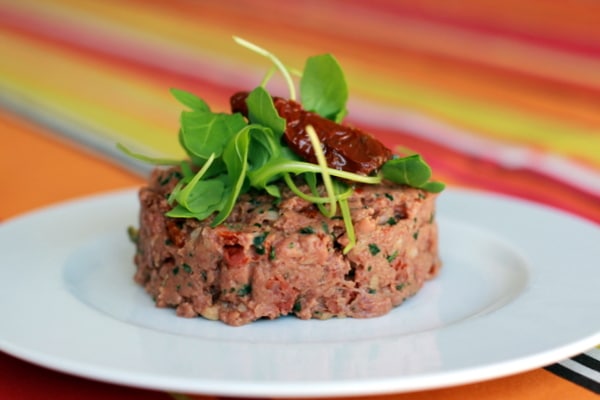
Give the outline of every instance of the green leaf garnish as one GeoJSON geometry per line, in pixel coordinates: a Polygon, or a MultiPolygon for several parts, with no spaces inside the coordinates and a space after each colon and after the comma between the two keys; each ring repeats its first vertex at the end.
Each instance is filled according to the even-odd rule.
{"type": "Polygon", "coordinates": [[[170,91],[173,96],[182,104],[188,107],[192,110],[210,112],[210,108],[206,102],[194,94],[186,91],[174,88],[171,88],[170,91]]]}
{"type": "Polygon", "coordinates": [[[398,184],[402,184],[422,189],[434,193],[439,193],[444,189],[445,185],[440,182],[435,182],[429,181],[432,174],[431,168],[419,154],[414,154],[409,156],[401,158],[395,158],[386,162],[381,169],[384,178],[398,184]]]}
{"type": "Polygon", "coordinates": [[[251,123],[262,125],[271,129],[276,135],[277,139],[281,138],[286,126],[286,122],[284,118],[280,117],[276,110],[271,96],[263,87],[259,86],[252,91],[247,97],[246,102],[248,109],[249,119],[251,123]]]}
{"type": "Polygon", "coordinates": [[[383,165],[381,169],[385,178],[393,182],[400,184],[405,184],[410,186],[419,187],[427,182],[431,176],[431,169],[424,161],[420,155],[416,154],[407,157],[394,159],[390,160],[383,165]]]}
{"type": "Polygon", "coordinates": [[[183,188],[183,180],[175,188],[168,199],[170,202],[177,201],[178,205],[172,210],[165,215],[172,217],[188,217],[192,216],[199,219],[204,219],[222,208],[222,201],[225,184],[223,177],[205,180],[201,180],[209,169],[215,158],[215,154],[211,154],[204,166],[199,170],[187,184],[183,188]]]}
{"type": "Polygon", "coordinates": [[[223,158],[227,168],[227,173],[229,180],[229,186],[227,192],[225,193],[226,197],[225,204],[213,221],[211,225],[216,226],[223,222],[230,214],[239,196],[243,191],[243,185],[246,178],[246,174],[248,167],[247,163],[249,150],[250,139],[249,135],[253,125],[248,125],[239,131],[231,141],[227,145],[223,153],[223,158]]]}
{"type": "Polygon", "coordinates": [[[230,114],[195,111],[184,111],[181,115],[181,132],[183,145],[187,152],[201,159],[206,159],[213,153],[218,157],[221,155],[226,145],[240,130],[246,126],[246,122],[241,114],[230,114]]]}
{"type": "Polygon", "coordinates": [[[442,192],[445,188],[445,184],[441,182],[435,181],[430,181],[420,187],[421,188],[429,192],[434,193],[438,193],[442,192]]]}
{"type": "MultiPolygon", "coordinates": [[[[180,119],[179,142],[189,157],[189,161],[173,160],[148,157],[133,152],[119,144],[121,151],[137,159],[160,165],[181,165],[180,179],[166,199],[174,207],[165,215],[175,218],[194,218],[202,220],[212,217],[211,226],[217,226],[225,221],[233,209],[239,197],[250,189],[263,190],[275,198],[281,197],[279,185],[283,181],[294,194],[316,205],[324,215],[343,219],[348,243],[342,252],[346,255],[357,243],[348,200],[352,196],[355,184],[380,184],[384,179],[398,184],[411,186],[435,193],[444,189],[444,183],[430,181],[431,169],[418,153],[390,160],[383,165],[380,172],[373,176],[365,176],[328,167],[317,135],[313,127],[307,125],[306,130],[317,160],[316,165],[302,160],[281,140],[287,125],[285,119],[281,118],[275,108],[272,97],[264,88],[275,71],[281,72],[288,85],[291,100],[295,100],[295,89],[290,73],[301,76],[300,89],[304,108],[339,123],[347,113],[348,92],[343,72],[334,57],[328,54],[308,58],[302,73],[287,68],[271,53],[244,39],[233,37],[237,43],[271,60],[274,64],[260,84],[247,96],[248,121],[240,114],[225,114],[211,111],[207,103],[196,95],[180,89],[171,89],[172,95],[190,110],[182,111],[180,119]],[[307,183],[309,193],[302,191],[296,184],[297,178],[307,183]]],[[[374,254],[376,245],[370,244],[370,251],[374,254]]]]}
{"type": "Polygon", "coordinates": [[[326,118],[330,119],[336,122],[341,122],[347,113],[346,105],[348,98],[348,90],[345,78],[342,70],[336,59],[331,54],[325,54],[309,57],[306,62],[303,74],[300,83],[300,90],[303,107],[307,110],[315,112],[326,118]]]}

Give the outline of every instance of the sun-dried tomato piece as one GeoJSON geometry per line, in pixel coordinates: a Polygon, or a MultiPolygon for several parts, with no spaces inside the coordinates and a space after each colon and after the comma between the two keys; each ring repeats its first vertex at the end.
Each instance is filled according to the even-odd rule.
{"type": "MultiPolygon", "coordinates": [[[[318,114],[304,110],[298,102],[277,97],[273,97],[275,107],[279,115],[286,120],[286,127],[284,137],[287,144],[295,153],[312,163],[318,163],[306,129],[308,125],[313,126],[322,145],[325,158],[329,167],[336,169],[365,175],[369,175],[376,172],[392,155],[391,151],[371,135],[357,128],[339,124],[323,117],[318,114]]],[[[230,101],[233,112],[240,112],[247,117],[248,111],[245,102],[248,92],[240,92],[233,95],[230,101]]]]}

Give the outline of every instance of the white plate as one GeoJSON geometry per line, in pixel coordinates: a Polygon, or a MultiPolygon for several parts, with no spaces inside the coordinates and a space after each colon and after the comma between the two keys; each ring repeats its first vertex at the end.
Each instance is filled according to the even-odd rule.
{"type": "Polygon", "coordinates": [[[600,343],[600,229],[594,224],[551,209],[504,197],[469,191],[448,190],[438,199],[438,220],[441,230],[441,252],[445,264],[440,276],[429,284],[416,296],[384,317],[366,320],[342,319],[323,321],[303,321],[290,317],[236,328],[200,319],[178,319],[172,310],[155,308],[146,293],[132,281],[134,248],[127,239],[126,226],[136,225],[138,206],[135,191],[120,192],[79,200],[38,211],[0,225],[0,349],[23,359],[61,371],[105,381],[153,389],[233,396],[323,396],[373,394],[434,388],[489,379],[536,368],[582,352],[600,343]]]}

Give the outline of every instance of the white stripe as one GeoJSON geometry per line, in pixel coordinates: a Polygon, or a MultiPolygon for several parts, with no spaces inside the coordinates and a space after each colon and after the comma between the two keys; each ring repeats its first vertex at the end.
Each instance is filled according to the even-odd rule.
{"type": "Polygon", "coordinates": [[[561,365],[579,374],[597,382],[600,383],[600,372],[594,370],[571,359],[567,359],[559,363],[561,365]]]}
{"type": "Polygon", "coordinates": [[[593,348],[587,352],[585,354],[599,361],[600,361],[600,347],[595,347],[597,348],[593,348]]]}
{"type": "Polygon", "coordinates": [[[475,133],[459,129],[435,120],[421,114],[399,109],[392,109],[379,104],[353,101],[352,111],[352,119],[374,126],[409,131],[417,136],[431,141],[465,154],[488,160],[509,169],[526,168],[561,181],[593,195],[600,196],[600,171],[559,155],[540,151],[525,147],[508,145],[504,143],[487,138],[483,138],[475,133]]]}
{"type": "MultiPolygon", "coordinates": [[[[27,98],[11,92],[6,87],[0,86],[0,107],[28,121],[47,129],[49,133],[59,135],[81,145],[84,149],[93,151],[97,154],[105,156],[143,177],[147,177],[152,169],[151,165],[132,158],[117,149],[116,145],[117,139],[107,133],[95,130],[91,126],[86,126],[66,116],[53,111],[31,98],[27,98]]],[[[130,145],[124,137],[123,143],[138,152],[154,156],[159,156],[150,149],[146,148],[141,144],[130,145]]]]}

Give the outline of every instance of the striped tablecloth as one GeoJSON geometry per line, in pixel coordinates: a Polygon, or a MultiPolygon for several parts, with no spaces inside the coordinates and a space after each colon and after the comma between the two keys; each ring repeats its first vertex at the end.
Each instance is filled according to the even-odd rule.
{"type": "MultiPolygon", "coordinates": [[[[167,92],[170,86],[188,90],[201,95],[215,110],[228,110],[228,96],[237,90],[255,88],[270,63],[234,43],[232,35],[243,37],[272,51],[289,66],[301,68],[307,56],[327,52],[334,53],[346,73],[350,94],[348,121],[369,131],[391,147],[402,145],[421,153],[434,168],[436,178],[456,187],[472,187],[541,202],[600,224],[600,3],[578,0],[566,2],[530,1],[384,1],[217,1],[167,0],[94,1],[90,0],[20,1],[0,0],[0,131],[3,198],[12,198],[0,207],[0,219],[10,218],[42,205],[76,196],[140,183],[148,168],[124,158],[114,147],[116,141],[151,155],[182,156],[176,137],[180,107],[167,92]],[[43,196],[24,181],[37,179],[40,159],[54,166],[61,177],[77,179],[78,185],[66,185],[60,193],[47,184],[43,196]],[[65,159],[98,172],[105,179],[87,180],[65,167],[65,159]],[[69,143],[84,145],[72,149],[69,143]]],[[[599,349],[536,371],[479,385],[393,397],[398,399],[480,397],[505,398],[512,394],[532,398],[526,387],[547,388],[579,399],[600,392],[599,349]]],[[[12,394],[32,399],[47,389],[102,398],[165,398],[165,393],[133,391],[55,374],[0,355],[0,397],[12,394]]],[[[270,90],[286,95],[283,83],[275,79],[270,90]]]]}

